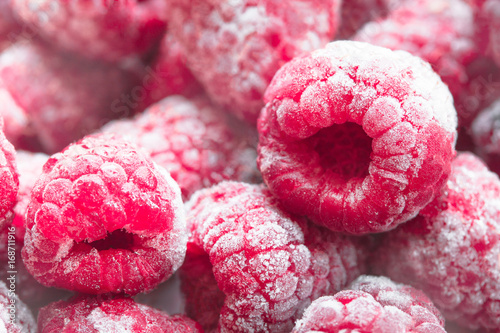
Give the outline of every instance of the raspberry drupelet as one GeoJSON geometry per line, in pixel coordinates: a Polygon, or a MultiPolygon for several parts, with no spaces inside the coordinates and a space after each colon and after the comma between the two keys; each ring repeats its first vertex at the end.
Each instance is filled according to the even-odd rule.
{"type": "Polygon", "coordinates": [[[263,105],[262,96],[274,74],[282,65],[297,55],[321,47],[332,39],[338,26],[341,0],[325,0],[311,1],[307,0],[289,1],[266,0],[262,1],[238,0],[234,1],[222,0],[173,0],[169,13],[169,28],[184,48],[188,66],[203,86],[211,99],[239,117],[254,124],[263,105]]]}
{"type": "Polygon", "coordinates": [[[16,289],[15,282],[13,287],[5,285],[4,281],[0,281],[0,332],[11,333],[36,333],[37,331],[35,319],[30,311],[24,303],[13,293],[12,289],[16,289]]]}
{"type": "Polygon", "coordinates": [[[264,186],[233,182],[223,182],[211,188],[197,191],[186,205],[190,235],[186,257],[186,265],[182,266],[183,289],[187,290],[186,307],[196,321],[200,317],[207,332],[248,332],[252,331],[271,332],[290,332],[296,319],[312,300],[325,294],[337,292],[365,271],[366,250],[361,240],[335,234],[308,223],[303,219],[294,217],[281,209],[278,202],[264,186]],[[196,308],[197,305],[209,310],[208,315],[196,308]],[[208,276],[211,267],[213,277],[208,276]],[[219,290],[213,285],[215,280],[219,290]]]}
{"type": "Polygon", "coordinates": [[[179,187],[167,172],[134,146],[118,137],[109,134],[88,136],[51,157],[43,168],[43,173],[34,186],[26,217],[26,231],[22,256],[28,271],[42,284],[91,294],[114,293],[135,294],[152,290],[155,286],[164,281],[181,265],[185,255],[187,238],[184,211],[179,187]]]}
{"type": "Polygon", "coordinates": [[[16,160],[16,153],[14,148],[4,135],[4,121],[0,115],[0,230],[10,223],[13,217],[13,208],[17,201],[17,196],[19,188],[19,178],[16,160]]]}
{"type": "Polygon", "coordinates": [[[258,164],[265,182],[273,193],[287,209],[296,214],[307,216],[315,222],[336,231],[359,234],[387,231],[412,218],[439,193],[450,172],[450,164],[455,152],[457,118],[450,92],[428,64],[404,51],[393,51],[361,42],[339,41],[287,63],[277,72],[265,94],[266,107],[262,111],[258,125],[259,135],[258,164]]]}
{"type": "Polygon", "coordinates": [[[200,97],[190,100],[180,96],[170,96],[153,105],[134,119],[123,119],[112,122],[105,126],[102,131],[108,133],[114,133],[125,136],[149,153],[156,163],[166,168],[179,185],[184,198],[188,199],[196,190],[210,186],[224,180],[236,180],[246,182],[253,182],[259,179],[259,173],[255,164],[256,154],[253,141],[249,139],[250,129],[246,123],[239,123],[214,106],[205,98],[200,97]]]}
{"type": "Polygon", "coordinates": [[[145,305],[137,303],[131,298],[112,297],[108,295],[91,296],[83,295],[78,295],[67,301],[59,301],[42,308],[38,317],[38,333],[57,333],[61,332],[68,333],[78,332],[93,333],[116,333],[120,332],[133,333],[158,333],[162,332],[175,333],[203,333],[201,326],[189,318],[183,315],[170,316],[166,313],[145,305]]]}
{"type": "Polygon", "coordinates": [[[298,321],[292,333],[301,333],[312,332],[323,333],[348,332],[364,332],[379,333],[394,332],[417,333],[445,333],[443,317],[426,295],[420,291],[408,285],[398,284],[385,277],[365,276],[359,276],[349,287],[333,296],[326,296],[316,299],[305,311],[303,318],[298,321]]]}
{"type": "Polygon", "coordinates": [[[453,162],[451,175],[441,195],[420,212],[418,216],[395,230],[388,233],[374,255],[374,270],[399,282],[407,283],[425,292],[448,320],[455,321],[474,330],[480,327],[497,331],[500,327],[500,272],[499,268],[500,248],[500,180],[497,175],[489,171],[480,159],[470,153],[460,153],[453,162]]]}
{"type": "Polygon", "coordinates": [[[162,0],[93,1],[81,0],[70,1],[62,0],[12,0],[12,7],[15,14],[21,19],[23,24],[31,26],[36,31],[36,35],[63,51],[75,53],[80,57],[116,62],[128,57],[141,56],[150,51],[161,39],[166,29],[166,22],[167,2],[162,0]]]}

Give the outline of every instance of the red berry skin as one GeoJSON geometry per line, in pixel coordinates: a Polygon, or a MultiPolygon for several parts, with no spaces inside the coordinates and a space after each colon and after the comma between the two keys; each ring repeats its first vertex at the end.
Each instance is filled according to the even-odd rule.
{"type": "Polygon", "coordinates": [[[234,180],[246,182],[255,182],[261,178],[256,166],[256,152],[251,141],[248,136],[253,130],[245,123],[239,122],[212,105],[206,98],[200,97],[189,100],[181,96],[170,96],[153,105],[133,119],[120,119],[107,124],[101,131],[122,135],[148,152],[155,162],[169,171],[172,177],[180,186],[184,199],[188,199],[196,190],[214,185],[224,180],[234,180]]]}
{"type": "Polygon", "coordinates": [[[498,295],[500,291],[500,272],[498,268],[500,252],[500,180],[497,175],[489,171],[482,161],[471,153],[460,153],[453,162],[451,175],[441,195],[431,203],[413,220],[386,235],[374,256],[374,271],[380,274],[384,274],[396,281],[409,284],[424,291],[448,320],[457,322],[471,329],[481,328],[496,331],[500,328],[500,316],[498,295]]]}
{"type": "Polygon", "coordinates": [[[309,0],[289,1],[266,0],[257,2],[246,0],[229,1],[223,0],[197,1],[185,0],[172,0],[169,12],[169,28],[184,48],[188,66],[205,89],[210,99],[237,116],[254,124],[263,105],[262,96],[274,74],[282,65],[297,55],[321,47],[333,38],[338,25],[341,1],[333,0],[307,1],[309,0]]]}
{"type": "Polygon", "coordinates": [[[7,139],[4,134],[4,123],[2,117],[0,117],[0,194],[0,230],[2,229],[11,222],[13,217],[12,210],[17,201],[17,196],[19,188],[19,178],[15,154],[15,150],[11,143],[7,139]]]}
{"type": "Polygon", "coordinates": [[[22,301],[11,290],[15,288],[15,282],[13,288],[6,285],[4,281],[0,281],[0,331],[8,333],[36,333],[36,323],[34,318],[30,311],[22,301]],[[14,313],[12,310],[13,307],[14,313]]]}
{"type": "Polygon", "coordinates": [[[160,0],[90,1],[80,0],[72,1],[66,0],[12,0],[12,8],[15,14],[21,19],[23,24],[32,26],[37,36],[63,51],[73,53],[80,57],[115,62],[131,57],[142,56],[149,52],[161,39],[166,29],[166,20],[167,2],[160,0]]]}
{"type": "Polygon", "coordinates": [[[27,213],[25,241],[22,254],[25,265],[32,275],[42,284],[91,294],[114,293],[135,294],[152,290],[155,286],[164,281],[181,265],[185,254],[187,237],[180,190],[167,171],[153,163],[148,156],[131,144],[116,136],[108,135],[93,135],[69,146],[60,153],[53,155],[44,166],[43,173],[34,186],[27,213]]]}
{"type": "Polygon", "coordinates": [[[87,61],[62,55],[44,45],[32,43],[20,43],[9,48],[0,55],[0,103],[4,106],[0,112],[12,126],[6,127],[6,135],[17,148],[30,150],[34,148],[23,146],[23,142],[38,141],[45,153],[56,153],[64,147],[100,127],[105,123],[120,116],[126,116],[113,108],[114,101],[119,99],[121,93],[127,91],[132,76],[126,71],[113,65],[87,61]]]}
{"type": "Polygon", "coordinates": [[[272,332],[289,332],[305,307],[315,298],[340,290],[365,270],[366,250],[362,240],[336,234],[310,224],[306,220],[292,216],[281,209],[277,201],[263,185],[253,185],[235,182],[222,182],[212,188],[201,190],[194,194],[186,205],[190,235],[186,264],[182,268],[184,290],[188,290],[185,306],[198,322],[198,314],[206,331],[235,332],[261,331],[272,332]],[[209,309],[209,313],[204,313],[203,309],[209,309]],[[213,276],[208,275],[211,267],[213,276]],[[218,289],[213,284],[215,279],[218,289]]]}
{"type": "Polygon", "coordinates": [[[145,305],[137,303],[131,298],[114,297],[107,295],[90,296],[86,295],[77,295],[69,300],[55,302],[41,309],[38,319],[38,333],[76,333],[80,332],[93,333],[117,332],[138,333],[159,333],[163,332],[176,333],[203,333],[200,325],[183,315],[170,316],[166,313],[145,305]]]}
{"type": "Polygon", "coordinates": [[[327,296],[316,299],[305,311],[303,318],[298,321],[292,333],[305,333],[309,332],[328,333],[342,332],[346,329],[355,332],[370,332],[375,333],[392,332],[423,333],[445,333],[443,317],[425,294],[409,285],[398,284],[385,277],[362,276],[357,279],[345,290],[339,292],[333,296],[327,296]]]}
{"type": "Polygon", "coordinates": [[[264,180],[271,191],[287,209],[294,213],[306,216],[316,223],[336,231],[358,234],[374,233],[390,230],[413,217],[438,194],[449,174],[451,161],[455,153],[457,119],[450,92],[428,64],[404,51],[394,51],[364,43],[348,41],[336,41],[308,55],[296,58],[280,69],[266,91],[266,105],[261,114],[258,125],[259,134],[258,165],[264,180]]]}

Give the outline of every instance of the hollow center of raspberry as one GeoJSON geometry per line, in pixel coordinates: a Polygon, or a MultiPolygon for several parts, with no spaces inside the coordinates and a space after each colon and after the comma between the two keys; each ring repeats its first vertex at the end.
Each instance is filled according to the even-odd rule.
{"type": "Polygon", "coordinates": [[[134,235],[122,229],[116,230],[112,232],[108,232],[107,236],[103,239],[97,240],[88,244],[95,248],[99,251],[112,249],[116,249],[131,250],[134,243],[134,235]]]}
{"type": "Polygon", "coordinates": [[[321,167],[332,172],[346,181],[357,176],[363,178],[367,176],[369,164],[371,160],[370,157],[372,150],[372,140],[363,130],[361,126],[354,123],[344,123],[346,124],[334,125],[323,129],[307,140],[311,140],[310,145],[320,157],[320,161],[321,167]]]}

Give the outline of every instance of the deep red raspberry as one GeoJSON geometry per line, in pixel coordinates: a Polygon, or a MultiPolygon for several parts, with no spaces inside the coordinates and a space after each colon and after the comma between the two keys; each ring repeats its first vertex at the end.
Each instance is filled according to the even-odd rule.
{"type": "Polygon", "coordinates": [[[12,0],[12,7],[15,14],[20,17],[23,22],[33,27],[37,35],[60,49],[78,54],[78,56],[114,62],[127,57],[146,54],[162,37],[166,28],[166,19],[167,3],[162,0],[93,1],[78,0],[74,1],[60,0],[12,0]]]}
{"type": "Polygon", "coordinates": [[[471,129],[471,133],[478,153],[488,165],[491,171],[495,172],[500,175],[500,99],[499,99],[489,107],[483,110],[476,118],[472,124],[471,129]]]}
{"type": "Polygon", "coordinates": [[[40,141],[44,150],[49,153],[58,152],[68,144],[101,127],[105,122],[123,115],[116,112],[112,107],[113,101],[118,99],[121,93],[128,90],[130,77],[128,72],[111,65],[80,60],[56,54],[53,50],[41,45],[22,43],[5,50],[0,57],[0,102],[2,106],[0,113],[10,125],[6,130],[6,134],[16,147],[21,148],[33,149],[33,147],[23,147],[22,143],[34,138],[40,141]]]}
{"type": "Polygon", "coordinates": [[[69,300],[56,302],[42,308],[38,317],[38,333],[74,333],[78,332],[93,333],[158,333],[162,332],[175,333],[203,333],[200,325],[183,315],[172,316],[148,306],[137,303],[129,298],[114,298],[106,295],[92,296],[83,296],[76,296],[69,300]]]}
{"type": "Polygon", "coordinates": [[[450,177],[441,195],[430,204],[413,220],[392,232],[388,233],[376,254],[375,270],[388,276],[397,281],[410,284],[424,291],[432,300],[448,320],[456,321],[471,328],[481,327],[498,330],[500,326],[500,272],[499,268],[500,247],[500,181],[497,175],[489,171],[479,159],[470,153],[462,153],[454,160],[450,177]]]}
{"type": "Polygon", "coordinates": [[[166,279],[181,265],[185,254],[187,237],[180,190],[167,171],[153,163],[149,158],[134,146],[111,135],[96,135],[87,137],[52,156],[44,166],[42,175],[35,184],[27,213],[25,242],[22,254],[27,268],[41,284],[87,293],[98,294],[109,292],[133,294],[149,291],[166,279]]]}
{"type": "Polygon", "coordinates": [[[207,91],[210,98],[239,117],[255,123],[263,104],[262,99],[263,94],[274,74],[284,63],[301,53],[311,51],[326,44],[334,36],[339,18],[340,0],[316,0],[281,1],[269,0],[260,1],[240,0],[233,1],[219,0],[173,0],[169,15],[169,28],[184,47],[188,66],[207,91]]]}
{"type": "Polygon", "coordinates": [[[479,50],[475,42],[474,17],[472,8],[462,0],[407,0],[390,14],[385,20],[371,22],[363,27],[353,38],[358,41],[362,41],[394,50],[404,50],[429,62],[442,79],[448,86],[456,100],[462,94],[469,80],[467,73],[467,66],[480,55],[479,50]]]}
{"type": "Polygon", "coordinates": [[[0,115],[0,230],[4,228],[10,222],[13,217],[12,210],[17,201],[17,196],[19,188],[19,179],[15,154],[15,150],[11,143],[6,138],[4,134],[4,123],[2,118],[0,115]]]}
{"type": "Polygon", "coordinates": [[[213,185],[224,180],[235,180],[250,182],[257,180],[258,176],[258,171],[255,164],[256,154],[251,142],[247,136],[250,130],[245,130],[246,124],[239,124],[211,105],[209,101],[203,98],[189,100],[180,96],[171,96],[157,103],[132,120],[117,120],[104,127],[102,131],[123,135],[147,151],[155,162],[167,169],[180,186],[184,198],[189,198],[196,190],[213,185]]]}
{"type": "Polygon", "coordinates": [[[447,179],[454,150],[457,120],[450,93],[440,79],[425,62],[403,51],[394,51],[360,42],[337,41],[308,55],[294,59],[279,70],[266,92],[266,106],[261,114],[258,126],[260,135],[258,164],[265,182],[273,193],[291,212],[310,217],[315,222],[333,230],[357,234],[387,231],[415,216],[439,191],[447,179]]]}
{"type": "Polygon", "coordinates": [[[361,276],[347,289],[332,296],[321,297],[313,302],[306,310],[302,319],[298,321],[292,333],[321,332],[327,333],[346,332],[366,332],[379,333],[392,332],[421,333],[445,333],[444,320],[439,312],[426,295],[420,291],[407,285],[397,284],[385,277],[361,276]]]}
{"type": "Polygon", "coordinates": [[[264,186],[233,182],[223,182],[213,187],[196,192],[187,204],[190,239],[188,243],[187,264],[182,268],[184,277],[191,276],[187,286],[192,291],[187,294],[186,305],[191,315],[199,315],[206,329],[212,331],[216,326],[222,332],[260,331],[264,332],[290,332],[295,320],[312,300],[320,296],[338,291],[364,271],[365,250],[361,245],[362,241],[335,234],[294,217],[283,211],[276,200],[264,186]],[[207,275],[210,265],[219,289],[225,295],[221,309],[221,293],[216,290],[207,275]],[[214,307],[207,316],[195,305],[203,308],[214,307]],[[217,322],[209,322],[217,318],[215,312],[219,307],[221,311],[217,322]],[[209,282],[208,288],[204,289],[203,284],[209,282]],[[196,296],[195,290],[201,291],[196,296]]]}
{"type": "Polygon", "coordinates": [[[15,282],[12,286],[4,284],[4,281],[0,281],[0,332],[13,333],[36,333],[36,322],[31,313],[24,303],[14,294],[16,286],[15,282]]]}

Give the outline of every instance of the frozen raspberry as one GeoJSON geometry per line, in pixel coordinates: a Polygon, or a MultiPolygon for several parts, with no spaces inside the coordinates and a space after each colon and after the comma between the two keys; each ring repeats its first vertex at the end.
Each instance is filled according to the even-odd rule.
{"type": "Polygon", "coordinates": [[[371,22],[358,31],[353,39],[396,50],[404,50],[429,62],[447,85],[455,98],[461,95],[468,82],[467,65],[479,56],[478,48],[475,42],[474,17],[472,8],[462,0],[407,0],[390,14],[385,20],[371,22]]]}
{"type": "Polygon", "coordinates": [[[4,281],[0,281],[0,332],[11,333],[36,333],[36,322],[31,313],[24,303],[19,300],[15,293],[16,288],[16,284],[8,282],[7,286],[4,281]]]}
{"type": "Polygon", "coordinates": [[[16,155],[16,159],[19,172],[19,189],[17,197],[17,202],[14,208],[15,215],[12,224],[16,229],[16,235],[18,239],[22,241],[24,238],[25,226],[25,216],[31,197],[31,191],[38,178],[42,173],[43,166],[48,160],[49,156],[43,153],[35,153],[24,151],[17,151],[16,155]]]}
{"type": "Polygon", "coordinates": [[[198,98],[191,101],[181,96],[170,96],[152,106],[143,113],[131,120],[122,119],[110,123],[103,128],[103,132],[114,133],[123,135],[147,151],[155,162],[167,169],[180,186],[184,198],[189,198],[196,190],[213,185],[224,180],[237,180],[247,182],[255,181],[258,177],[258,171],[255,164],[256,154],[251,142],[247,141],[245,124],[238,125],[221,111],[213,107],[206,99],[198,98]]]}
{"type": "Polygon", "coordinates": [[[397,284],[385,277],[361,276],[347,289],[332,296],[321,297],[313,302],[306,310],[302,319],[298,321],[292,333],[321,332],[327,333],[344,332],[361,332],[384,333],[388,332],[425,333],[445,333],[444,326],[444,318],[424,293],[407,285],[397,284]]]}
{"type": "Polygon", "coordinates": [[[473,2],[477,8],[476,22],[478,38],[483,43],[482,47],[485,52],[492,57],[492,58],[500,67],[500,2],[497,0],[475,0],[473,2]]]}
{"type": "Polygon", "coordinates": [[[390,6],[392,2],[389,0],[348,0],[342,2],[341,15],[341,23],[336,37],[339,39],[350,39],[356,32],[359,29],[367,22],[372,21],[385,17],[391,10],[390,6]]]}
{"type": "Polygon", "coordinates": [[[26,229],[25,242],[22,254],[25,266],[41,284],[87,293],[98,294],[109,292],[133,294],[149,291],[169,277],[182,263],[185,253],[187,237],[180,190],[178,186],[164,169],[159,167],[134,146],[111,135],[96,135],[87,137],[52,156],[44,166],[42,175],[35,184],[26,217],[26,229]]]}
{"type": "Polygon", "coordinates": [[[338,291],[364,271],[365,250],[360,239],[353,239],[335,234],[294,217],[283,211],[276,200],[264,186],[233,182],[223,182],[211,188],[198,191],[187,204],[189,237],[186,264],[182,266],[183,276],[191,278],[183,289],[191,290],[186,296],[186,306],[191,315],[200,315],[205,329],[210,332],[217,327],[222,332],[290,332],[295,320],[312,300],[320,296],[338,291]],[[224,297],[215,288],[207,273],[212,265],[213,277],[224,297]],[[194,306],[213,307],[208,316],[194,306]],[[209,321],[217,319],[215,309],[219,311],[218,323],[209,321]]]}
{"type": "Polygon", "coordinates": [[[114,298],[106,295],[92,296],[82,296],[74,297],[67,301],[61,301],[53,303],[41,309],[38,319],[38,333],[80,332],[91,333],[158,333],[162,332],[175,333],[203,333],[200,325],[183,315],[172,316],[148,306],[137,303],[129,298],[114,298]]]}
{"type": "Polygon", "coordinates": [[[261,114],[258,125],[260,135],[258,164],[265,182],[273,193],[291,212],[307,216],[317,223],[333,230],[357,234],[387,231],[415,216],[439,191],[448,177],[451,160],[454,155],[457,120],[450,93],[428,64],[404,51],[394,51],[360,42],[337,41],[308,55],[294,59],[279,70],[265,94],[266,106],[261,114]]]}
{"type": "Polygon", "coordinates": [[[14,12],[24,23],[32,26],[36,33],[46,41],[63,50],[72,52],[84,57],[114,62],[127,57],[146,54],[162,37],[166,28],[166,1],[160,0],[95,1],[78,0],[74,1],[60,0],[12,0],[12,7],[14,12]]]}
{"type": "Polygon", "coordinates": [[[480,155],[488,165],[490,169],[500,175],[500,99],[481,112],[476,118],[472,124],[471,129],[472,136],[477,150],[480,155]]]}
{"type": "Polygon", "coordinates": [[[9,46],[16,39],[14,38],[19,32],[20,28],[18,23],[15,19],[9,4],[10,0],[0,0],[0,51],[9,46]]]}
{"type": "Polygon", "coordinates": [[[19,188],[19,179],[15,154],[15,150],[11,143],[6,138],[3,131],[4,129],[4,123],[2,117],[0,117],[0,230],[4,228],[11,220],[13,216],[12,210],[17,201],[17,196],[19,188]]]}
{"type": "Polygon", "coordinates": [[[283,64],[299,54],[321,47],[333,38],[339,20],[340,0],[316,0],[279,1],[269,0],[260,1],[240,0],[233,1],[221,0],[173,0],[169,15],[169,26],[177,39],[184,47],[188,66],[204,87],[211,99],[239,117],[254,124],[263,105],[262,96],[274,74],[283,64]]]}
{"type": "Polygon", "coordinates": [[[500,275],[499,265],[500,251],[500,181],[497,175],[489,171],[479,159],[470,153],[462,153],[452,162],[452,173],[441,195],[430,204],[413,220],[392,232],[388,233],[376,254],[375,271],[385,274],[396,281],[407,283],[424,291],[432,300],[448,320],[456,321],[473,329],[480,327],[498,330],[500,326],[500,275]]]}
{"type": "Polygon", "coordinates": [[[35,139],[40,141],[44,150],[50,153],[58,152],[67,145],[94,130],[101,127],[105,122],[123,115],[112,108],[113,101],[119,97],[122,92],[129,89],[129,73],[111,65],[84,61],[56,54],[52,50],[40,45],[22,43],[5,50],[0,57],[0,113],[10,125],[6,130],[6,135],[16,147],[29,150],[34,147],[23,147],[23,142],[29,142],[35,139]]]}

